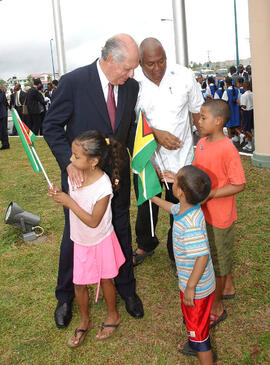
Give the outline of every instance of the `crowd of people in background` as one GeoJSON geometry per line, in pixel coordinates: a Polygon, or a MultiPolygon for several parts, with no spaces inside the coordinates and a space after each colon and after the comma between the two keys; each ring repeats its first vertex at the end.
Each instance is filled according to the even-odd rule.
{"type": "MultiPolygon", "coordinates": [[[[231,117],[229,121],[226,125],[224,131],[231,141],[239,144],[243,151],[252,152],[253,148],[252,142],[254,135],[253,100],[252,87],[252,72],[251,65],[244,66],[240,63],[237,68],[234,65],[229,68],[228,75],[222,79],[211,76],[204,78],[202,74],[197,75],[197,81],[203,97],[205,101],[208,99],[222,99],[229,103],[231,113],[231,117]]],[[[1,103],[1,118],[4,122],[1,121],[1,140],[3,149],[9,148],[7,124],[8,109],[14,107],[17,111],[22,121],[37,135],[43,135],[42,125],[46,114],[50,106],[54,91],[58,85],[58,80],[54,80],[46,85],[46,90],[39,78],[32,79],[32,86],[26,86],[23,90],[19,83],[15,84],[13,89],[10,89],[10,95],[6,99],[5,90],[2,86],[1,103]]],[[[11,135],[18,135],[14,125],[11,135]]]]}
{"type": "MultiPolygon", "coordinates": [[[[14,108],[17,112],[21,120],[32,130],[35,135],[43,135],[42,124],[46,114],[51,104],[54,90],[57,88],[58,80],[54,80],[48,83],[45,90],[40,78],[34,78],[32,81],[32,86],[26,86],[23,91],[20,83],[16,83],[13,89],[10,89],[10,93],[7,97],[5,87],[0,88],[0,138],[2,142],[2,149],[6,149],[10,148],[8,140],[8,110],[14,108]]],[[[18,135],[15,126],[13,125],[11,135],[18,135]]]]}
{"type": "Polygon", "coordinates": [[[229,69],[228,75],[222,79],[217,79],[213,76],[208,76],[205,80],[200,73],[197,77],[197,81],[202,93],[204,100],[211,99],[221,99],[226,101],[229,105],[231,113],[231,117],[225,127],[225,132],[233,143],[237,143],[237,141],[244,151],[250,152],[253,150],[252,141],[254,134],[253,100],[252,87],[252,70],[250,64],[244,68],[243,64],[239,64],[237,70],[235,66],[231,66],[229,69]]]}

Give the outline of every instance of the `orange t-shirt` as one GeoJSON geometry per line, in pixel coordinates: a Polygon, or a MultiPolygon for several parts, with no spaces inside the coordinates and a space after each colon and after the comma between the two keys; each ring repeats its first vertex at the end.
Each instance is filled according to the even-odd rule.
{"type": "MultiPolygon", "coordinates": [[[[215,142],[208,142],[206,136],[198,141],[193,165],[199,168],[207,173],[211,180],[212,185],[212,189],[217,189],[225,186],[229,184],[236,185],[244,184],[246,180],[239,153],[231,141],[226,137],[223,138],[215,142]]],[[[233,195],[222,198],[217,198],[211,199],[205,204],[202,207],[205,217],[206,222],[207,222],[215,227],[224,229],[230,227],[237,218],[236,204],[234,195],[233,195]]]]}

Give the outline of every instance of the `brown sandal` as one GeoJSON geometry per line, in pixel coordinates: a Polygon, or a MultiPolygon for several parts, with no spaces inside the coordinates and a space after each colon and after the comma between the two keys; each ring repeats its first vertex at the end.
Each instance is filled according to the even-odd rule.
{"type": "Polygon", "coordinates": [[[120,322],[117,324],[104,324],[104,321],[100,327],[100,331],[101,335],[103,331],[105,328],[113,328],[113,331],[111,332],[106,336],[106,335],[102,337],[97,337],[96,336],[97,340],[104,340],[112,336],[120,324],[120,322]]]}
{"type": "Polygon", "coordinates": [[[79,346],[83,343],[85,338],[87,334],[91,328],[85,329],[87,330],[76,328],[73,336],[70,337],[67,343],[68,346],[72,348],[80,347],[79,346]],[[78,338],[78,342],[76,343],[73,341],[76,340],[78,332],[83,334],[78,338]]]}

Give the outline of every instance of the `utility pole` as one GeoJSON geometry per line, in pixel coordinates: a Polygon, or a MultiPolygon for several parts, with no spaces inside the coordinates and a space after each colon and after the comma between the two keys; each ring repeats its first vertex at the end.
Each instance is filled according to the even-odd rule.
{"type": "Polygon", "coordinates": [[[210,54],[211,51],[209,50],[207,50],[207,55],[208,63],[208,67],[211,67],[210,54]]]}
{"type": "Polygon", "coordinates": [[[53,52],[52,43],[53,39],[50,39],[50,43],[51,57],[52,63],[53,75],[53,79],[55,79],[55,70],[54,65],[53,52]]]}
{"type": "Polygon", "coordinates": [[[58,69],[59,77],[66,73],[66,65],[65,54],[64,43],[63,32],[62,21],[60,4],[60,0],[52,0],[53,14],[54,22],[55,34],[56,44],[58,63],[58,69]]]}
{"type": "Polygon", "coordinates": [[[236,63],[238,68],[239,62],[239,56],[238,41],[238,37],[237,20],[237,13],[236,4],[236,0],[234,0],[234,11],[235,27],[235,35],[236,51],[236,63]]]}
{"type": "Polygon", "coordinates": [[[185,0],[172,0],[173,14],[174,33],[175,37],[176,62],[181,65],[188,67],[188,55],[187,38],[186,23],[185,4],[185,0]]]}

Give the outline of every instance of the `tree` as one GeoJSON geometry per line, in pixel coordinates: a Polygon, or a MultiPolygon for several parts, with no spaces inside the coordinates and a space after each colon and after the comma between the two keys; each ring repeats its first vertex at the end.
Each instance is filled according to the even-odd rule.
{"type": "Polygon", "coordinates": [[[0,79],[0,86],[4,86],[2,87],[7,88],[8,85],[6,81],[2,79],[0,79]]]}
{"type": "Polygon", "coordinates": [[[28,75],[27,78],[27,82],[24,83],[24,87],[29,86],[31,87],[32,85],[32,79],[33,79],[31,75],[28,75]]]}

